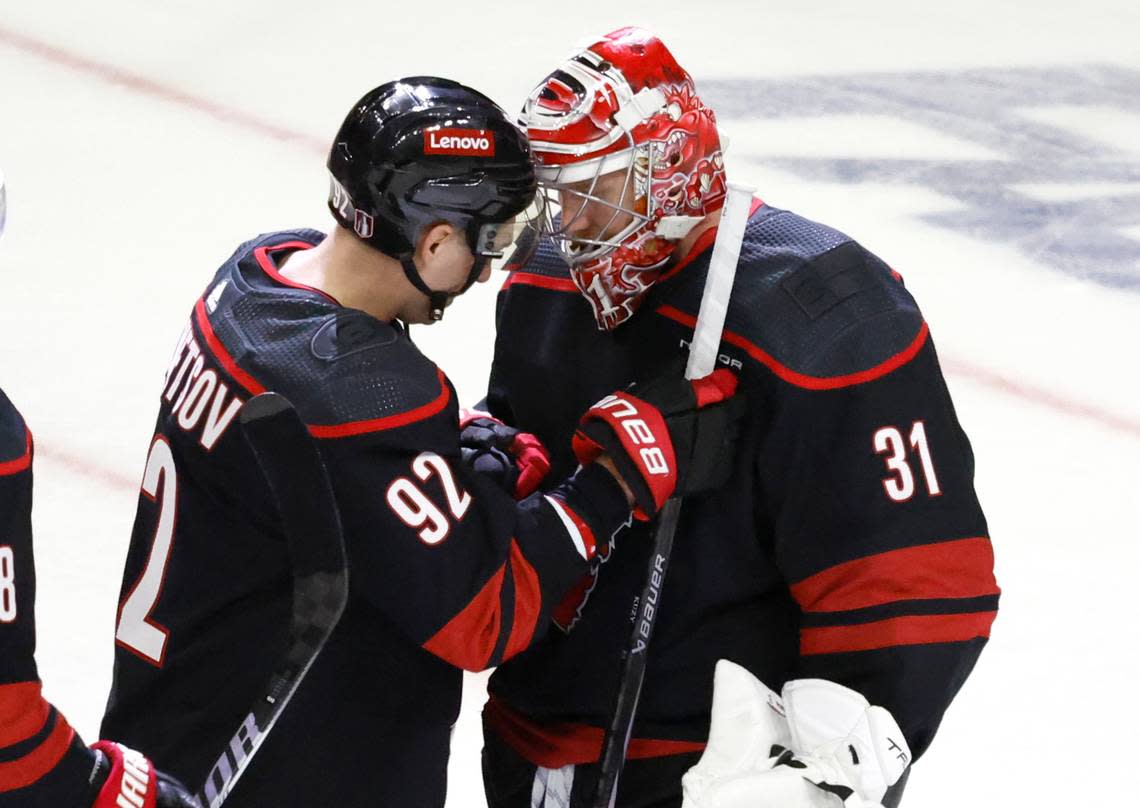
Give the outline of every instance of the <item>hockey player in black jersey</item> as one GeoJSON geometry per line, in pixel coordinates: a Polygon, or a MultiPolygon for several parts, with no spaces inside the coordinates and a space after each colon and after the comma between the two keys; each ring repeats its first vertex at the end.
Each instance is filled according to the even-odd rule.
{"type": "MultiPolygon", "coordinates": [[[[114,808],[125,805],[141,808],[199,808],[179,783],[159,772],[140,754],[117,743],[102,740],[88,749],[61,713],[44,699],[34,656],[36,637],[34,612],[36,584],[31,522],[33,437],[19,412],[0,389],[0,808],[114,808]]],[[[0,236],[6,219],[6,192],[0,174],[0,236]]]]}
{"type": "MultiPolygon", "coordinates": [[[[617,800],[619,806],[679,806],[682,774],[697,762],[708,738],[715,663],[729,659],[791,705],[781,737],[808,722],[818,731],[754,766],[773,769],[740,804],[802,808],[818,804],[898,802],[905,765],[926,751],[947,707],[973,667],[988,636],[998,601],[988,529],[973,488],[973,457],[944,383],[927,325],[899,276],[866,249],[836,230],[755,200],[746,228],[720,351],[720,363],[738,370],[751,408],[726,487],[684,501],[617,800]],[[858,747],[898,751],[867,759],[859,773],[835,757],[858,722],[869,728],[858,747]]],[[[701,102],[693,82],[657,37],[631,27],[608,34],[566,60],[534,89],[521,114],[536,155],[540,184],[560,209],[536,253],[514,260],[498,301],[496,347],[486,403],[491,415],[537,436],[550,448],[553,480],[575,467],[572,439],[579,409],[615,386],[651,375],[688,349],[727,185],[714,113],[701,102]],[[560,373],[533,380],[553,365],[560,373]]],[[[649,527],[635,523],[612,556],[602,554],[555,614],[562,631],[496,669],[484,713],[486,790],[492,808],[591,804],[603,731],[610,719],[631,595],[640,590],[648,545],[634,537],[649,527]]],[[[692,808],[718,808],[721,790],[697,787],[740,772],[708,762],[694,781],[692,808]]]]}
{"type": "Polygon", "coordinates": [[[148,808],[199,808],[187,791],[176,781],[155,769],[146,757],[118,743],[102,740],[88,749],[63,715],[43,698],[34,657],[35,641],[34,604],[36,585],[30,514],[31,515],[33,439],[18,411],[0,389],[0,808],[116,808],[126,796],[127,804],[148,808]]]}
{"type": "MultiPolygon", "coordinates": [[[[226,802],[227,806],[438,806],[444,803],[450,730],[458,714],[462,669],[480,670],[514,656],[545,633],[553,607],[630,515],[632,501],[652,511],[662,495],[715,484],[687,472],[692,457],[722,449],[732,434],[725,417],[735,381],[719,373],[691,384],[678,378],[667,397],[645,401],[648,441],[676,455],[666,474],[656,475],[617,441],[604,457],[520,502],[460,461],[458,406],[450,380],[409,339],[405,324],[438,321],[450,300],[489,275],[489,262],[513,242],[517,218],[536,198],[530,149],[523,133],[486,96],[448,80],[419,76],[381,85],[353,106],[336,136],[328,158],[334,231],[295,230],[262,235],[242,245],[220,268],[197,302],[167,370],[122,585],[114,679],[103,731],[145,748],[159,764],[191,783],[202,781],[284,651],[291,605],[290,561],[272,498],[233,422],[245,399],[269,389],[289,397],[318,444],[339,506],[349,566],[350,597],[342,618],[255,759],[226,802]],[[690,402],[679,417],[650,418],[677,396],[690,402]]],[[[604,414],[587,414],[588,429],[605,433],[604,414]]]]}

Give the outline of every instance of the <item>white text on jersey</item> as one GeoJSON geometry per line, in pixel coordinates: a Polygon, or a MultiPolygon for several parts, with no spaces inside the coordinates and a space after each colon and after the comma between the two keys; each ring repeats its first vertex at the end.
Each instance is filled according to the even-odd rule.
{"type": "Polygon", "coordinates": [[[163,399],[171,405],[172,416],[183,430],[190,432],[201,426],[199,442],[206,451],[211,449],[233,421],[243,401],[230,390],[214,369],[205,367],[206,359],[188,324],[180,338],[165,375],[163,399]]]}

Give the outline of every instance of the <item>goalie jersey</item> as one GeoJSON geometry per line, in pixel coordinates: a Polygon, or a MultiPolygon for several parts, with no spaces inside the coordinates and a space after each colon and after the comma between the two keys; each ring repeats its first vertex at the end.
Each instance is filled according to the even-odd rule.
{"type": "Polygon", "coordinates": [[[343,617],[226,806],[311,805],[443,805],[451,726],[458,715],[462,669],[480,670],[512,657],[545,632],[554,606],[588,567],[593,535],[611,535],[630,515],[618,485],[601,468],[575,475],[554,490],[518,502],[459,462],[457,395],[443,372],[416,349],[402,328],[340,305],[321,291],[293,283],[278,272],[277,263],[293,251],[310,248],[324,236],[311,230],[265,235],[239,247],[199,298],[167,368],[123,578],[112,687],[101,731],[149,753],[156,765],[195,787],[202,782],[286,651],[291,610],[291,568],[274,502],[235,417],[245,399],[269,389],[289,397],[320,447],[340,511],[349,565],[350,597],[343,617]]]}
{"type": "MultiPolygon", "coordinates": [[[[750,410],[730,480],[721,491],[684,499],[629,752],[638,759],[699,752],[707,738],[715,661],[724,657],[745,666],[776,691],[790,678],[818,677],[847,685],[893,713],[917,756],[927,748],[946,708],[974,665],[989,634],[998,599],[989,534],[973,485],[974,458],[949,396],[927,324],[898,275],[843,233],[757,202],[747,225],[718,361],[736,370],[750,410]]],[[[691,252],[649,291],[638,314],[613,332],[601,332],[559,254],[545,242],[524,265],[515,265],[500,294],[495,355],[487,407],[505,421],[539,436],[552,452],[552,479],[574,467],[569,443],[580,411],[615,387],[655,374],[691,340],[716,230],[701,235],[691,252]]],[[[636,523],[590,571],[555,612],[561,631],[496,670],[484,716],[486,729],[532,764],[551,768],[597,761],[603,730],[609,723],[632,597],[640,591],[649,549],[648,526],[636,523]]]]}

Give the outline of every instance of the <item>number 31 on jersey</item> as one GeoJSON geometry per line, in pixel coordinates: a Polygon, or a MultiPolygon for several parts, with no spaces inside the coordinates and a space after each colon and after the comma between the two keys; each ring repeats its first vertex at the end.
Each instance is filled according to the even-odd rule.
{"type": "Polygon", "coordinates": [[[873,438],[873,445],[876,453],[884,456],[890,475],[881,481],[888,497],[895,502],[905,502],[911,499],[915,492],[915,477],[908,456],[908,446],[918,456],[928,495],[932,497],[942,494],[927,439],[924,422],[920,420],[913,423],[907,441],[896,426],[885,426],[876,431],[873,438]]]}

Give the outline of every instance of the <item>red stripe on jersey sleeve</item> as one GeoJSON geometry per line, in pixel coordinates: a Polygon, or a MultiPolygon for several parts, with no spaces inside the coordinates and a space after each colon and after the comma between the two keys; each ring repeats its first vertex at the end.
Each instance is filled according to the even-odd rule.
{"type": "Polygon", "coordinates": [[[988,637],[997,611],[977,613],[897,617],[858,625],[812,628],[802,628],[800,634],[800,653],[805,656],[810,655],[864,651],[910,645],[959,642],[988,637]]]}
{"type": "Polygon", "coordinates": [[[500,290],[504,291],[510,287],[518,284],[556,291],[578,293],[578,289],[572,280],[519,271],[510,271],[500,290]]]}
{"type": "Polygon", "coordinates": [[[526,649],[531,642],[541,609],[542,601],[542,593],[537,573],[524,556],[516,541],[512,540],[510,547],[510,567],[514,582],[515,598],[515,605],[511,632],[503,656],[504,661],[526,649]]]}
{"type": "Polygon", "coordinates": [[[42,685],[38,682],[20,682],[22,683],[0,685],[0,749],[14,744],[29,738],[41,729],[49,714],[50,706],[42,697],[42,685]]]}
{"type": "Polygon", "coordinates": [[[790,586],[791,594],[805,612],[830,612],[854,610],[898,601],[936,599],[969,598],[1000,594],[993,570],[994,559],[991,541],[983,536],[903,548],[853,560],[831,567],[790,586]]]}
{"type": "Polygon", "coordinates": [[[210,350],[231,377],[245,388],[251,394],[256,395],[266,391],[265,387],[246,371],[240,367],[227,351],[213,330],[205,310],[204,298],[200,298],[195,305],[195,318],[210,350]]]}
{"type": "Polygon", "coordinates": [[[440,394],[433,400],[409,411],[374,419],[349,422],[332,425],[309,425],[309,432],[316,438],[337,438],[384,430],[407,425],[434,416],[445,408],[450,401],[451,393],[443,371],[437,368],[437,374],[441,389],[440,394]]]}
{"type": "Polygon", "coordinates": [[[26,439],[24,452],[21,456],[11,460],[0,462],[0,476],[10,476],[25,471],[31,464],[33,442],[31,432],[25,426],[26,439]]]}
{"type": "MultiPolygon", "coordinates": [[[[604,732],[602,728],[583,724],[571,723],[537,724],[492,695],[484,707],[484,717],[488,726],[508,745],[521,756],[533,764],[549,768],[560,768],[566,765],[592,763],[597,761],[601,753],[604,732]]],[[[702,742],[634,737],[630,741],[626,755],[626,759],[642,759],[703,751],[706,744],[702,742]]]]}
{"type": "Polygon", "coordinates": [[[480,671],[486,668],[496,646],[501,628],[501,591],[505,576],[505,564],[491,577],[477,595],[437,633],[422,645],[425,649],[453,665],[469,671],[480,671]]]}
{"type": "MultiPolygon", "coordinates": [[[[41,685],[37,682],[0,685],[0,749],[22,742],[41,731],[50,715],[50,706],[41,696],[41,685]]],[[[47,737],[31,751],[17,759],[0,763],[0,793],[25,787],[37,781],[53,769],[63,757],[74,735],[74,730],[58,712],[54,725],[47,737]]]]}
{"type": "MultiPolygon", "coordinates": [[[[875,380],[906,364],[914,358],[926,343],[929,332],[928,326],[924,321],[916,336],[906,348],[875,366],[852,374],[830,377],[817,377],[799,373],[784,365],[762,349],[741,336],[725,329],[722,340],[743,350],[754,359],[765,365],[784,381],[802,388],[812,390],[829,390],[852,386],[875,380]]],[[[663,305],[656,308],[657,313],[691,328],[695,326],[696,318],[670,305],[663,305]]]]}

